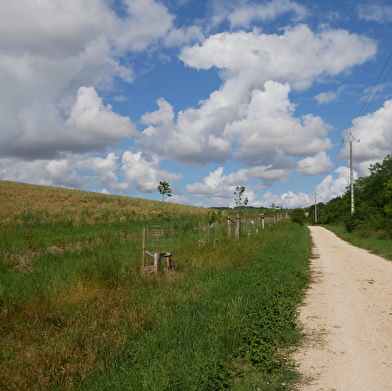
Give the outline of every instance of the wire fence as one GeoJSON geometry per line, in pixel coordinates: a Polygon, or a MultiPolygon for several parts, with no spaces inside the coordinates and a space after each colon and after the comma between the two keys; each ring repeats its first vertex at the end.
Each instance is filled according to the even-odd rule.
{"type": "MultiPolygon", "coordinates": [[[[199,247],[207,245],[212,245],[216,246],[223,238],[251,236],[258,233],[262,230],[277,224],[282,218],[289,217],[286,215],[276,214],[272,216],[265,216],[261,215],[260,218],[242,219],[238,214],[234,221],[229,217],[224,221],[209,223],[202,223],[196,228],[198,232],[198,243],[199,247]]],[[[151,258],[147,259],[146,255],[154,258],[154,271],[158,271],[160,258],[170,257],[170,262],[166,263],[170,265],[175,236],[179,236],[172,227],[161,225],[149,225],[144,227],[143,232],[142,265],[143,269],[147,264],[151,264],[151,258]]]]}
{"type": "Polygon", "coordinates": [[[166,252],[173,247],[173,243],[174,231],[172,228],[166,226],[158,225],[150,225],[145,227],[146,250],[153,254],[158,253],[166,252]]]}

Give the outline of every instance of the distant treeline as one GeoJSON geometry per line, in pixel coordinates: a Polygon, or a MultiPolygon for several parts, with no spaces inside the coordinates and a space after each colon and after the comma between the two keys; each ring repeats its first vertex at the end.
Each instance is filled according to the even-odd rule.
{"type": "MultiPolygon", "coordinates": [[[[317,222],[321,224],[344,225],[348,232],[357,231],[362,237],[372,236],[375,232],[379,238],[392,238],[392,155],[387,155],[381,163],[372,164],[369,169],[370,175],[366,177],[361,177],[354,181],[354,203],[355,209],[353,214],[351,214],[351,192],[349,187],[345,194],[331,200],[326,204],[321,203],[317,204],[317,222]]],[[[309,213],[309,221],[315,221],[314,206],[304,210],[309,213]]]]}

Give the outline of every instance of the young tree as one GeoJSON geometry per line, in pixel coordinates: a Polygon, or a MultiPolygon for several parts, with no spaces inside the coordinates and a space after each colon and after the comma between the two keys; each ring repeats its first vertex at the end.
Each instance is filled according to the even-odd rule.
{"type": "Polygon", "coordinates": [[[172,192],[172,190],[170,186],[170,183],[165,181],[160,181],[158,186],[157,189],[160,193],[162,196],[162,201],[164,201],[164,196],[173,197],[172,192]]]}
{"type": "Polygon", "coordinates": [[[235,200],[236,207],[240,207],[245,206],[248,204],[248,199],[247,197],[243,198],[243,194],[244,194],[246,188],[243,185],[242,187],[238,186],[236,187],[236,191],[234,192],[235,196],[236,196],[234,200],[235,200]]]}

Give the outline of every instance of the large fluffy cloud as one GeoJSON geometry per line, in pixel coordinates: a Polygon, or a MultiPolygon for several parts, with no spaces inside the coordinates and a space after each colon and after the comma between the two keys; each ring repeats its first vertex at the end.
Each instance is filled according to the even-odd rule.
{"type": "Polygon", "coordinates": [[[309,87],[313,81],[322,76],[336,75],[356,65],[363,63],[374,55],[376,51],[375,43],[371,39],[353,34],[345,30],[333,30],[327,29],[317,34],[312,31],[305,24],[290,28],[287,28],[282,35],[261,33],[257,30],[252,32],[221,33],[211,36],[200,45],[185,48],[182,52],[181,57],[185,64],[200,69],[207,69],[214,67],[225,70],[224,77],[230,79],[240,76],[245,88],[252,86],[260,87],[268,80],[274,80],[284,83],[288,82],[294,89],[303,89],[309,87]]]}
{"type": "Polygon", "coordinates": [[[272,183],[279,180],[284,182],[289,173],[289,170],[281,169],[282,170],[272,169],[269,167],[254,167],[250,169],[241,169],[235,172],[225,175],[223,166],[212,172],[210,172],[208,176],[203,179],[203,183],[187,184],[187,191],[199,197],[205,197],[213,199],[215,203],[220,200],[231,199],[236,186],[243,185],[251,182],[254,177],[261,181],[258,186],[254,186],[248,187],[245,196],[247,196],[250,201],[254,201],[256,198],[254,191],[256,188],[258,190],[269,187],[272,183]]]}
{"type": "Polygon", "coordinates": [[[326,203],[332,198],[343,195],[347,191],[347,187],[349,183],[349,169],[346,167],[340,167],[335,170],[337,177],[335,180],[332,175],[328,175],[315,187],[316,198],[314,194],[307,194],[302,192],[296,193],[292,191],[288,191],[280,195],[276,195],[269,191],[261,197],[260,202],[264,206],[269,206],[273,205],[291,209],[293,208],[304,207],[312,205],[316,199],[317,203],[322,202],[326,203]]]}
{"type": "Polygon", "coordinates": [[[54,158],[67,151],[82,152],[101,149],[121,137],[129,137],[134,131],[130,119],[111,112],[110,106],[104,106],[97,93],[99,88],[108,88],[116,76],[127,82],[133,81],[133,69],[121,62],[121,57],[130,52],[143,50],[167,34],[172,27],[173,18],[164,6],[152,0],[124,0],[121,16],[112,6],[116,3],[103,0],[76,0],[66,1],[50,0],[36,1],[23,0],[0,2],[0,88],[2,92],[0,99],[0,156],[17,157],[27,159],[54,158]]]}
{"type": "MultiPolygon", "coordinates": [[[[263,168],[253,168],[249,170],[239,170],[238,172],[225,175],[223,167],[219,167],[203,179],[203,183],[195,183],[187,186],[188,192],[197,196],[197,197],[209,199],[210,205],[227,205],[228,200],[231,200],[231,206],[234,206],[233,197],[236,186],[246,184],[250,181],[251,177],[256,176],[255,170],[258,170],[260,175],[267,181],[270,175],[275,181],[277,177],[281,177],[283,173],[279,173],[263,168]]],[[[270,191],[258,198],[254,192],[255,186],[246,186],[246,195],[251,202],[251,206],[259,206],[270,207],[271,205],[280,206],[287,208],[294,208],[308,206],[314,203],[314,194],[307,194],[302,192],[296,193],[290,190],[278,196],[270,191]]],[[[332,175],[328,175],[316,186],[315,190],[317,194],[317,202],[327,202],[332,198],[340,196],[346,192],[349,181],[349,169],[346,167],[340,167],[335,170],[337,177],[335,180],[332,175]]]]}
{"type": "MultiPolygon", "coordinates": [[[[267,81],[263,90],[254,89],[251,93],[248,102],[238,102],[227,108],[221,108],[214,104],[215,97],[213,92],[210,101],[204,103],[200,109],[190,109],[179,113],[177,122],[174,122],[171,108],[166,101],[159,100],[160,110],[144,115],[142,119],[144,123],[151,123],[152,118],[157,122],[165,121],[163,125],[157,126],[150,125],[142,134],[141,143],[161,156],[174,159],[182,163],[200,165],[215,162],[222,163],[233,155],[249,166],[258,167],[268,167],[268,170],[280,170],[282,177],[287,175],[285,170],[296,166],[290,156],[313,156],[326,149],[331,148],[332,144],[327,136],[329,128],[320,118],[309,115],[298,118],[294,117],[295,107],[288,99],[290,88],[288,84],[284,85],[277,82],[267,81]]],[[[260,169],[254,171],[255,178],[257,173],[260,169]]]]}
{"type": "Polygon", "coordinates": [[[392,100],[386,100],[382,107],[373,112],[363,116],[355,118],[352,122],[352,126],[342,132],[342,137],[345,141],[344,149],[341,153],[341,157],[348,159],[350,154],[349,149],[350,139],[352,143],[353,164],[360,177],[369,175],[369,169],[370,165],[380,161],[387,155],[391,153],[392,147],[392,130],[391,126],[392,116],[392,100]]]}
{"type": "Polygon", "coordinates": [[[21,161],[14,159],[4,158],[6,159],[0,159],[0,175],[3,180],[7,180],[51,186],[75,188],[81,189],[86,185],[85,180],[77,171],[78,169],[76,159],[70,157],[66,157],[58,160],[47,160],[37,159],[33,161],[21,161]]]}
{"type": "Polygon", "coordinates": [[[171,181],[175,181],[181,179],[183,175],[169,172],[168,171],[159,169],[159,160],[157,156],[153,156],[151,160],[145,158],[141,152],[133,153],[128,151],[124,153],[122,160],[122,171],[124,172],[125,180],[131,184],[137,184],[138,189],[142,192],[148,193],[156,190],[160,180],[171,181]]]}
{"type": "Polygon", "coordinates": [[[101,99],[93,87],[80,87],[77,94],[77,99],[75,105],[71,108],[70,117],[66,120],[66,125],[74,130],[74,132],[90,141],[94,142],[94,139],[104,139],[106,143],[109,140],[119,141],[124,138],[136,134],[136,129],[128,117],[121,116],[113,112],[111,105],[104,106],[101,99]]]}
{"type": "Polygon", "coordinates": [[[0,174],[2,179],[45,185],[76,188],[96,187],[98,192],[116,192],[126,195],[132,194],[135,186],[143,193],[149,193],[156,191],[159,181],[165,180],[171,182],[179,180],[183,177],[182,174],[174,173],[160,168],[160,159],[156,156],[146,157],[140,152],[134,153],[126,150],[121,156],[112,152],[102,157],[87,157],[83,155],[67,154],[64,158],[51,160],[37,159],[33,161],[22,162],[12,159],[0,159],[0,174]]]}
{"type": "MultiPolygon", "coordinates": [[[[208,176],[203,179],[203,183],[196,183],[187,185],[187,191],[192,194],[198,197],[208,199],[211,205],[217,206],[221,205],[225,205],[229,202],[231,207],[235,206],[234,198],[234,193],[237,185],[246,183],[249,180],[246,171],[248,170],[241,170],[238,172],[225,175],[223,166],[212,172],[210,172],[208,176]]],[[[244,193],[244,197],[247,197],[250,203],[254,206],[255,195],[252,190],[247,189],[244,193]]],[[[206,202],[203,202],[204,206],[206,206],[206,202]]]]}
{"type": "MultiPolygon", "coordinates": [[[[372,40],[341,30],[324,30],[317,34],[304,25],[285,29],[283,35],[263,34],[257,30],[250,32],[228,32],[212,35],[201,44],[185,48],[179,57],[186,65],[199,69],[208,69],[214,67],[220,69],[223,83],[220,89],[211,93],[208,100],[200,102],[200,107],[180,111],[175,121],[168,101],[158,100],[159,110],[142,116],[142,122],[150,125],[142,134],[140,145],[165,158],[170,158],[182,163],[192,165],[205,165],[211,162],[222,164],[233,155],[249,166],[285,169],[296,167],[292,156],[307,158],[298,166],[307,176],[312,172],[304,166],[311,158],[320,161],[320,153],[332,147],[328,132],[331,128],[322,119],[310,114],[295,118],[295,106],[289,101],[289,94],[292,88],[299,90],[309,87],[316,80],[341,73],[369,59],[375,54],[376,46],[372,40]]],[[[325,159],[316,171],[324,171],[329,164],[325,159]]],[[[280,2],[290,6],[291,2],[280,2]]]]}
{"type": "Polygon", "coordinates": [[[242,119],[227,125],[224,132],[226,136],[237,139],[239,144],[236,154],[249,165],[266,164],[271,164],[278,149],[288,156],[303,156],[315,154],[323,150],[331,148],[332,144],[327,137],[328,127],[320,118],[309,114],[299,119],[293,117],[294,107],[288,99],[289,85],[283,85],[277,82],[267,81],[264,86],[264,91],[258,90],[252,91],[249,104],[243,107],[242,119]]]}
{"type": "Polygon", "coordinates": [[[297,170],[303,175],[314,175],[328,172],[333,166],[333,164],[328,155],[324,151],[320,151],[317,155],[308,157],[299,161],[297,164],[297,170]]]}

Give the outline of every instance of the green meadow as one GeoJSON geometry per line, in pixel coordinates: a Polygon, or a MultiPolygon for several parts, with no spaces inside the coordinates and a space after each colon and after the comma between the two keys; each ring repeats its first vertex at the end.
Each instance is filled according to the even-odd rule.
{"type": "MultiPolygon", "coordinates": [[[[290,352],[302,336],[297,324],[297,307],[308,284],[308,272],[311,244],[307,227],[284,219],[263,229],[257,227],[259,216],[243,215],[244,225],[240,237],[228,236],[225,212],[161,202],[0,181],[0,315],[0,390],[179,390],[287,390],[297,377],[296,369],[290,358],[290,352]],[[147,236],[146,250],[173,252],[174,269],[166,269],[163,264],[157,274],[148,269],[141,270],[143,228],[151,231],[157,227],[165,234],[157,237],[147,236]],[[245,219],[255,222],[247,225],[245,219]]],[[[146,253],[146,263],[152,265],[152,257],[146,253]]]]}

